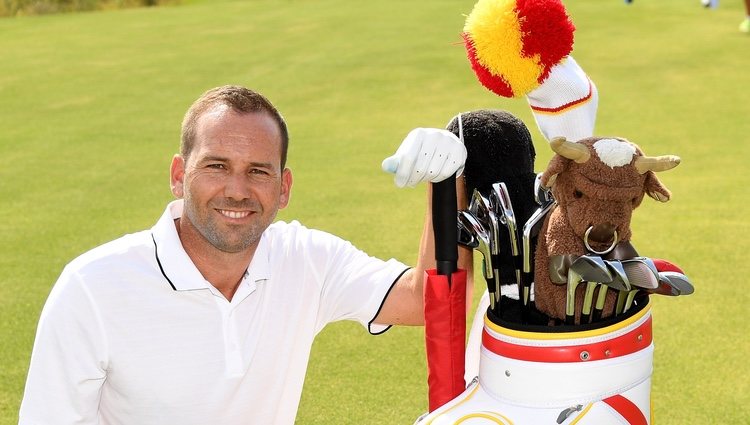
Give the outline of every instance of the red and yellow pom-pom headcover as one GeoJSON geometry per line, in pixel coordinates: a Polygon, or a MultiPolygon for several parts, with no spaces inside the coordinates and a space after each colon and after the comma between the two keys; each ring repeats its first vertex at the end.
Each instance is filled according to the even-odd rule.
{"type": "Polygon", "coordinates": [[[573,33],[575,28],[560,0],[479,0],[467,18],[462,35],[471,65],[480,82],[491,91],[503,97],[520,97],[537,87],[546,79],[552,67],[558,63],[571,52],[573,44],[573,33]]]}

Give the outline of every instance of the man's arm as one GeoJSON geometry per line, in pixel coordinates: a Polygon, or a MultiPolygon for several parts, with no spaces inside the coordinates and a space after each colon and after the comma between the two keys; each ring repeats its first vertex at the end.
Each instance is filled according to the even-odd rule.
{"type": "Polygon", "coordinates": [[[106,346],[99,324],[98,316],[88,293],[75,274],[65,270],[55,285],[42,312],[35,341],[23,399],[19,413],[19,424],[65,423],[88,424],[98,423],[97,415],[102,385],[105,379],[105,358],[106,346]]]}
{"type": "MultiPolygon", "coordinates": [[[[417,129],[410,133],[399,148],[399,152],[408,152],[398,159],[399,168],[396,172],[396,186],[414,185],[422,181],[438,182],[453,174],[462,170],[465,159],[465,150],[460,154],[463,144],[451,133],[444,130],[428,129],[417,129]],[[441,155],[458,157],[458,161],[454,163],[443,161],[439,172],[433,171],[432,175],[441,176],[431,180],[429,174],[430,164],[425,164],[421,170],[414,157],[432,156],[438,162],[441,155]]],[[[434,236],[432,222],[432,187],[429,186],[426,213],[416,266],[402,275],[391,290],[374,322],[380,324],[407,325],[424,325],[423,302],[423,287],[425,279],[425,270],[436,268],[434,236]]],[[[473,262],[471,250],[459,246],[458,267],[467,271],[467,309],[470,308],[473,290],[472,279],[473,262]]],[[[457,209],[465,209],[467,204],[463,179],[460,175],[456,180],[457,192],[457,209]]]]}

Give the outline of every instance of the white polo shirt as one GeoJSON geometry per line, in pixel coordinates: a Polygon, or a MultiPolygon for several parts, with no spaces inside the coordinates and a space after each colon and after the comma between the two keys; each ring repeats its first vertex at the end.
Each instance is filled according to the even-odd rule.
{"type": "Polygon", "coordinates": [[[293,223],[276,222],[265,231],[248,270],[231,302],[205,280],[182,248],[173,220],[182,214],[182,201],[174,201],[151,230],[127,235],[84,254],[67,265],[51,292],[41,314],[19,419],[19,424],[121,424],[126,425],[294,424],[313,338],[327,323],[345,319],[358,321],[372,333],[381,333],[388,328],[371,324],[391,287],[407,267],[395,260],[383,261],[370,257],[340,238],[293,223]]]}

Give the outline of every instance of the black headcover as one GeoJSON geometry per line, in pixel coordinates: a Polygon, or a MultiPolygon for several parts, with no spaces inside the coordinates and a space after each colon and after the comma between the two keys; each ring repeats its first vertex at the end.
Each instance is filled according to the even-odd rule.
{"type": "MultiPolygon", "coordinates": [[[[461,114],[463,138],[467,151],[467,157],[464,172],[468,200],[476,187],[488,199],[493,183],[504,182],[507,187],[516,218],[519,233],[517,237],[520,244],[521,239],[520,230],[538,206],[534,198],[534,183],[536,175],[534,169],[535,151],[529,130],[523,122],[508,112],[499,110],[477,110],[461,114]]],[[[500,231],[500,284],[515,283],[515,266],[511,257],[507,232],[500,231]]],[[[459,126],[457,117],[454,117],[446,128],[459,137],[459,126]]]]}

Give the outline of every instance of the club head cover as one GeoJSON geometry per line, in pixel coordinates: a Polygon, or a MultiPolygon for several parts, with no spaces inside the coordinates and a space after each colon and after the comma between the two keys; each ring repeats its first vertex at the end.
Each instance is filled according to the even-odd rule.
{"type": "MultiPolygon", "coordinates": [[[[536,176],[534,169],[535,151],[529,130],[522,121],[507,111],[484,109],[461,113],[461,128],[460,130],[458,116],[453,118],[447,126],[447,130],[462,138],[468,152],[464,172],[466,195],[468,200],[475,189],[488,198],[494,182],[504,182],[507,187],[519,229],[521,228],[538,206],[534,198],[534,183],[536,176]]],[[[514,264],[510,253],[509,236],[506,231],[500,230],[500,272],[501,284],[515,283],[514,264]]]]}

